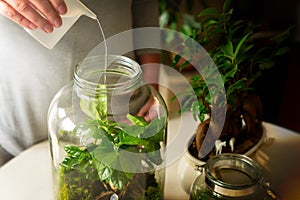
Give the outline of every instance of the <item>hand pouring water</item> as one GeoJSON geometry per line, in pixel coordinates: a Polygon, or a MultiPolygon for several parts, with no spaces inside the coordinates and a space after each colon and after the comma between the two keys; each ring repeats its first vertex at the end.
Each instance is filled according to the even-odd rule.
{"type": "Polygon", "coordinates": [[[68,11],[65,15],[61,16],[62,18],[62,26],[58,28],[54,29],[52,33],[46,33],[43,31],[39,29],[34,30],[26,29],[25,30],[38,41],[43,45],[49,49],[52,49],[65,34],[79,18],[83,15],[84,15],[93,19],[97,19],[97,16],[88,8],[81,2],[78,0],[65,0],[65,2],[67,6],[68,11]]]}

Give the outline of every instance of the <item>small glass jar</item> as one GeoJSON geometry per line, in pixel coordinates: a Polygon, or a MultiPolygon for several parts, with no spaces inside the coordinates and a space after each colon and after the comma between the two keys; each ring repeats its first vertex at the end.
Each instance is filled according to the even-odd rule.
{"type": "Polygon", "coordinates": [[[73,81],[66,85],[56,94],[49,108],[48,121],[49,137],[53,167],[53,182],[55,200],[79,200],[87,199],[96,200],[108,199],[112,200],[131,199],[151,200],[163,199],[165,152],[167,120],[167,111],[165,103],[157,91],[149,85],[142,82],[142,74],[140,66],[134,61],[126,57],[109,55],[108,57],[99,56],[86,58],[83,62],[76,66],[73,81]]]}
{"type": "Polygon", "coordinates": [[[269,183],[262,178],[261,170],[259,165],[253,160],[245,155],[225,153],[214,157],[209,159],[203,168],[199,169],[203,169],[202,173],[197,177],[192,185],[190,193],[190,200],[232,200],[236,199],[241,200],[262,200],[275,199],[277,198],[275,194],[269,187],[269,183]]]}

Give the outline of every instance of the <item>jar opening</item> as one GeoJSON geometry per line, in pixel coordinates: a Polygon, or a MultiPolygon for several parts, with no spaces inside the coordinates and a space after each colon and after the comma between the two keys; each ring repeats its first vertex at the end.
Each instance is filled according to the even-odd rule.
{"type": "Polygon", "coordinates": [[[209,187],[218,193],[227,196],[245,196],[254,193],[257,189],[259,183],[260,175],[260,169],[257,163],[256,163],[251,159],[245,156],[236,154],[222,154],[219,156],[217,156],[208,161],[205,170],[205,180],[209,187]]]}
{"type": "Polygon", "coordinates": [[[95,56],[84,59],[81,63],[77,65],[74,74],[74,81],[80,88],[84,88],[86,92],[87,91],[94,93],[116,91],[123,91],[132,90],[140,81],[142,76],[142,72],[140,67],[138,63],[126,57],[122,56],[108,55],[107,57],[103,56],[95,56]]]}

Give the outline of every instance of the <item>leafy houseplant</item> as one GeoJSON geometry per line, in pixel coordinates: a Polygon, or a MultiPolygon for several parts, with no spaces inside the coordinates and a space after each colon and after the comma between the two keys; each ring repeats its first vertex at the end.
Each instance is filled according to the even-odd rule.
{"type": "Polygon", "coordinates": [[[51,149],[53,163],[54,191],[56,199],[70,200],[85,199],[102,200],[111,199],[154,200],[163,198],[164,170],[164,147],[166,140],[167,111],[164,102],[155,89],[150,86],[141,84],[141,69],[137,63],[123,56],[110,56],[103,58],[99,56],[89,57],[77,67],[74,73],[74,81],[62,88],[53,99],[49,109],[48,120],[51,149]],[[109,63],[108,67],[102,66],[103,63],[109,63]],[[144,114],[139,113],[142,109],[144,114]]]}
{"type": "MultiPolygon", "coordinates": [[[[234,152],[239,153],[244,153],[255,145],[262,138],[262,104],[259,97],[255,94],[252,85],[255,80],[262,75],[263,71],[269,69],[274,65],[276,57],[284,54],[289,50],[283,44],[289,33],[289,29],[271,38],[258,38],[256,32],[257,27],[248,25],[246,21],[235,19],[233,15],[233,10],[230,6],[230,0],[225,0],[221,11],[214,7],[207,8],[201,11],[198,17],[197,28],[192,27],[188,36],[196,41],[203,47],[204,47],[214,62],[222,79],[226,93],[226,100],[219,102],[220,107],[226,105],[227,109],[225,123],[219,139],[222,141],[228,141],[232,138],[235,138],[234,152]],[[263,39],[265,44],[269,40],[268,45],[261,45],[259,39],[263,39]]],[[[219,109],[212,106],[212,101],[207,84],[201,75],[196,75],[191,78],[191,84],[193,91],[188,91],[184,93],[185,99],[180,112],[188,111],[192,111],[195,117],[201,121],[197,129],[195,139],[189,150],[195,157],[199,157],[199,151],[207,132],[209,126],[219,126],[212,122],[210,116],[213,109],[219,109]],[[195,94],[197,97],[195,101],[195,94]]],[[[173,60],[173,64],[182,63],[182,56],[176,55],[173,60]]],[[[232,152],[230,146],[226,145],[222,152],[232,152]]],[[[189,65],[189,61],[185,61],[180,68],[183,69],[189,65]]],[[[215,152],[212,150],[204,159],[214,156],[215,152]]],[[[216,73],[211,73],[209,79],[213,80],[216,73]]],[[[208,70],[212,67],[210,66],[203,66],[208,70]]],[[[190,57],[197,56],[197,52],[190,57]]],[[[199,61],[201,63],[201,54],[199,61]]]]}

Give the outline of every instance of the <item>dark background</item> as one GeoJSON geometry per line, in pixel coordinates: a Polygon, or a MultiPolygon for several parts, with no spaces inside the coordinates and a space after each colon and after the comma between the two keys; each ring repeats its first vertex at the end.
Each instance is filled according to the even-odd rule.
{"type": "MultiPolygon", "coordinates": [[[[278,59],[274,67],[266,72],[255,82],[254,87],[257,93],[261,98],[263,104],[264,120],[265,121],[290,129],[300,134],[300,0],[231,0],[231,5],[234,10],[234,16],[240,19],[243,19],[250,23],[260,25],[261,31],[266,34],[275,33],[281,33],[289,27],[294,26],[286,43],[290,50],[288,53],[278,59]]],[[[223,5],[224,0],[159,0],[169,2],[168,6],[180,13],[188,12],[196,16],[204,8],[214,6],[221,10],[223,5]]],[[[260,39],[261,45],[269,45],[262,39],[260,39]]]]}
{"type": "Polygon", "coordinates": [[[276,1],[272,0],[232,0],[236,15],[243,18],[260,24],[265,32],[278,32],[283,30],[290,26],[294,25],[289,39],[286,44],[290,48],[290,52],[277,60],[275,67],[268,71],[266,71],[262,77],[256,81],[255,86],[256,91],[263,101],[264,109],[264,120],[290,129],[300,133],[300,0],[294,0],[276,1]]]}

